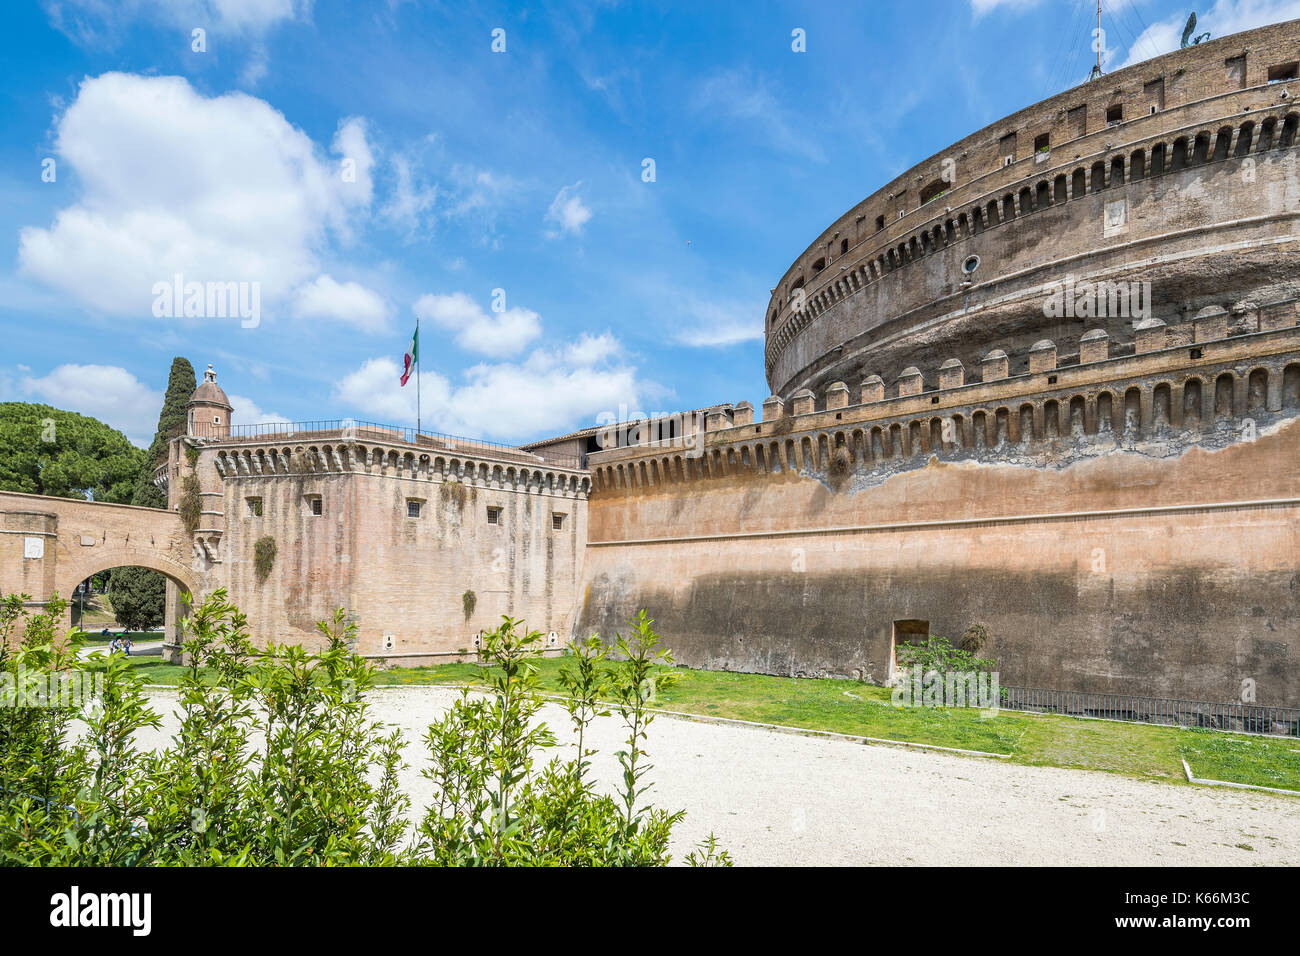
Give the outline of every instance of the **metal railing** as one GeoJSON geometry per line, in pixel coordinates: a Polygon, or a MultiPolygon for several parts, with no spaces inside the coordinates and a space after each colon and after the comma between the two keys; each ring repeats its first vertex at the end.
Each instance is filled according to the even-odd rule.
{"type": "Polygon", "coordinates": [[[1146,723],[1295,737],[1300,737],[1300,709],[1244,703],[1222,703],[1118,694],[1077,692],[1002,686],[1000,708],[1030,712],[1051,713],[1146,723]]]}
{"type": "Polygon", "coordinates": [[[577,469],[581,462],[574,456],[541,456],[512,445],[416,429],[412,427],[346,419],[293,422],[279,422],[223,426],[218,424],[198,423],[195,429],[198,437],[224,441],[259,440],[306,440],[336,437],[346,440],[379,441],[396,442],[446,451],[510,457],[534,463],[577,469]]]}

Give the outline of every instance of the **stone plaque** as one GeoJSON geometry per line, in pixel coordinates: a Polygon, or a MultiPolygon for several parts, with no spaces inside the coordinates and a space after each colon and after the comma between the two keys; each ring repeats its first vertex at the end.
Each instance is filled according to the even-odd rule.
{"type": "Polygon", "coordinates": [[[24,559],[40,559],[44,557],[44,548],[45,542],[43,537],[24,537],[24,559]]]}
{"type": "Polygon", "coordinates": [[[80,544],[84,547],[91,547],[95,545],[95,539],[91,536],[84,535],[80,537],[80,544]]]}
{"type": "Polygon", "coordinates": [[[1104,238],[1122,235],[1127,233],[1127,203],[1125,198],[1105,202],[1103,232],[1104,238]]]}

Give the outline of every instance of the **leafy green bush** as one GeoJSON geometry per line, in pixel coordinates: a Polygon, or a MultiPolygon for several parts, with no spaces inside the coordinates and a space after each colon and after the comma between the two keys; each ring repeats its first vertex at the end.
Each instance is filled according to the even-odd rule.
{"type": "Polygon", "coordinates": [[[924,675],[936,670],[942,673],[956,672],[960,673],[975,672],[991,673],[996,667],[995,660],[979,657],[970,651],[953,647],[947,638],[931,634],[924,643],[899,645],[896,652],[899,665],[919,668],[924,675]]]}
{"type": "MultiPolygon", "coordinates": [[[[179,729],[165,751],[141,752],[133,742],[138,731],[161,725],[126,657],[112,654],[104,665],[102,694],[68,707],[0,707],[0,865],[664,865],[671,829],[683,816],[643,805],[649,767],[644,749],[651,697],[674,676],[657,672],[668,660],[644,612],[615,646],[620,661],[606,674],[604,647],[594,639],[583,645],[565,679],[577,748],[574,758],[537,765],[555,735],[535,719],[541,706],[534,664],[543,640],[508,617],[484,642],[492,681],[488,696],[464,694],[424,735],[436,799],[413,828],[406,817],[411,803],[398,784],[405,749],[402,734],[372,719],[367,696],[374,667],[350,650],[356,628],[341,609],[319,626],[326,648],[311,655],[298,646],[272,644],[260,654],[252,646],[245,616],[217,590],[185,621],[187,670],[179,685],[179,729]],[[594,791],[584,737],[592,718],[617,712],[628,729],[628,748],[619,754],[624,788],[617,799],[594,791]]],[[[74,642],[58,641],[56,627],[64,605],[56,597],[41,615],[30,615],[18,595],[0,601],[0,677],[9,682],[30,675],[85,673],[74,642]]],[[[711,839],[686,858],[692,865],[730,865],[730,857],[711,839]]]]}

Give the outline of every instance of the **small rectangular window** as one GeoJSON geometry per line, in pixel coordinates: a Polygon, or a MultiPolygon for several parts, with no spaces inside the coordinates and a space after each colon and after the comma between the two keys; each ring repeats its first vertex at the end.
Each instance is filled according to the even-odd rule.
{"type": "Polygon", "coordinates": [[[263,513],[263,502],[261,497],[250,497],[246,499],[247,507],[247,512],[250,517],[262,517],[263,513]]]}
{"type": "Polygon", "coordinates": [[[882,215],[877,217],[876,222],[876,232],[882,231],[885,227],[885,216],[882,215]]]}
{"type": "Polygon", "coordinates": [[[407,499],[407,516],[410,518],[419,518],[421,514],[421,510],[422,502],[414,499],[407,499]]]}
{"type": "Polygon", "coordinates": [[[489,525],[499,525],[501,522],[501,516],[502,510],[500,507],[490,506],[487,509],[487,520],[489,525]]]}
{"type": "Polygon", "coordinates": [[[1292,62],[1273,66],[1268,69],[1268,83],[1274,83],[1283,82],[1296,79],[1300,74],[1300,62],[1292,62]]]}
{"type": "Polygon", "coordinates": [[[1106,118],[1108,125],[1123,122],[1123,106],[1121,104],[1112,106],[1107,109],[1106,118]]]}
{"type": "Polygon", "coordinates": [[[1035,153],[1042,153],[1050,151],[1050,134],[1044,133],[1036,137],[1034,144],[1035,153]]]}
{"type": "Polygon", "coordinates": [[[308,501],[311,515],[315,516],[319,516],[323,515],[323,500],[318,496],[309,496],[308,501]]]}
{"type": "Polygon", "coordinates": [[[553,513],[552,518],[552,529],[558,531],[564,528],[565,514],[559,513],[553,513]]]}

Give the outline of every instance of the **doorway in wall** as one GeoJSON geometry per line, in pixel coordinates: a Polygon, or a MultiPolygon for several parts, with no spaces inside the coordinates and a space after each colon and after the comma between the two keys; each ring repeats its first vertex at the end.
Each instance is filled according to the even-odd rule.
{"type": "Polygon", "coordinates": [[[898,672],[898,652],[901,647],[924,644],[930,636],[930,625],[927,620],[907,619],[894,621],[891,645],[890,676],[892,680],[898,672]]]}

